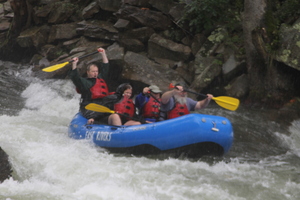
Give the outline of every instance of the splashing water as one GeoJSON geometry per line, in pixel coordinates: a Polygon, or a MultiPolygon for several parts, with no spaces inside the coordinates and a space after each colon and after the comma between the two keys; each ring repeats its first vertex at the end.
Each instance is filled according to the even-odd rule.
{"type": "MultiPolygon", "coordinates": [[[[223,116],[230,119],[235,129],[235,138],[233,147],[229,153],[223,157],[204,157],[197,160],[168,158],[164,159],[118,155],[111,154],[85,140],[74,140],[67,137],[67,127],[72,117],[77,113],[79,106],[79,96],[75,91],[72,82],[68,80],[48,80],[44,81],[32,78],[26,81],[26,87],[21,91],[19,100],[24,102],[16,114],[11,114],[5,110],[0,116],[1,124],[0,145],[9,156],[10,162],[13,168],[13,176],[0,184],[0,200],[30,200],[53,199],[62,200],[139,199],[143,200],[174,199],[182,200],[189,199],[222,199],[226,200],[295,199],[300,199],[300,178],[298,170],[300,166],[299,156],[300,152],[300,121],[294,121],[288,129],[280,129],[278,123],[266,120],[261,115],[261,111],[251,111],[242,108],[235,112],[227,111],[221,108],[212,106],[204,111],[210,114],[223,116]]],[[[8,107],[12,104],[8,100],[4,106],[8,107]]],[[[2,95],[5,91],[0,91],[2,95]]]]}

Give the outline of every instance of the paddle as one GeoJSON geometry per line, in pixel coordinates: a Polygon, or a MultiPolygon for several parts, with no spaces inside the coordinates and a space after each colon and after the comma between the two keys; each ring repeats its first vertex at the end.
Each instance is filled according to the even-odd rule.
{"type": "MultiPolygon", "coordinates": [[[[229,110],[234,111],[238,108],[240,102],[239,99],[234,98],[232,97],[224,96],[220,96],[218,97],[213,97],[212,99],[220,106],[224,108],[229,110]]],[[[189,90],[184,89],[184,91],[194,94],[199,95],[205,97],[207,97],[207,95],[199,93],[194,92],[189,90]]],[[[170,87],[170,88],[174,88],[177,86],[174,86],[171,82],[170,87]]]]}
{"type": "Polygon", "coordinates": [[[118,113],[104,106],[98,104],[92,103],[91,103],[87,105],[86,104],[85,109],[97,112],[106,113],[110,113],[114,114],[114,113],[130,118],[134,120],[139,121],[143,123],[141,119],[134,118],[126,115],[124,114],[118,113]]]}
{"type": "MultiPolygon", "coordinates": [[[[42,71],[48,72],[52,72],[62,68],[68,64],[74,61],[73,60],[59,64],[55,64],[57,65],[50,66],[46,68],[42,69],[42,71]]],[[[100,51],[96,51],[94,52],[93,52],[89,54],[88,54],[78,57],[80,59],[93,55],[99,52],[100,51]]]]}
{"type": "Polygon", "coordinates": [[[146,93],[148,94],[158,102],[161,103],[161,101],[160,101],[149,91],[146,93]]]}

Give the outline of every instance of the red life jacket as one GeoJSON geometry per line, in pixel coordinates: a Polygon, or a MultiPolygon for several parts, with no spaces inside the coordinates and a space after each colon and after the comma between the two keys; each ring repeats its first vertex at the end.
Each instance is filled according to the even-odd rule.
{"type": "MultiPolygon", "coordinates": [[[[130,117],[133,117],[135,112],[135,107],[133,102],[132,99],[130,99],[125,96],[118,102],[119,103],[114,104],[114,111],[118,113],[123,114],[130,117]]],[[[129,119],[131,118],[126,118],[129,119]]]]}
{"type": "MultiPolygon", "coordinates": [[[[96,82],[95,83],[90,89],[91,96],[90,97],[91,99],[95,99],[102,98],[108,95],[109,95],[109,93],[107,85],[104,79],[102,79],[96,78],[96,82]]],[[[76,91],[81,94],[81,93],[77,87],[76,90],[76,91]]]]}
{"type": "Polygon", "coordinates": [[[93,99],[102,98],[108,95],[109,93],[108,88],[106,82],[102,79],[97,78],[96,81],[96,82],[92,88],[90,88],[90,90],[92,94],[91,98],[93,99]]]}
{"type": "Polygon", "coordinates": [[[185,103],[183,106],[183,104],[179,104],[177,101],[175,104],[175,107],[171,110],[168,112],[168,119],[170,119],[182,116],[190,113],[185,103]]]}
{"type": "Polygon", "coordinates": [[[148,101],[143,107],[143,109],[142,116],[146,118],[154,118],[158,119],[159,118],[160,106],[160,101],[162,100],[158,99],[157,100],[152,97],[150,97],[148,101]]]}

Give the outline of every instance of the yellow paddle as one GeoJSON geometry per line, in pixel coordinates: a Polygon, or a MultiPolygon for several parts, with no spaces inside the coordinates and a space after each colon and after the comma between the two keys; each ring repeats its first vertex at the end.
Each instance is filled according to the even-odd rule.
{"type": "Polygon", "coordinates": [[[142,123],[146,122],[142,119],[139,119],[132,117],[129,116],[124,114],[118,113],[104,106],[98,104],[92,103],[91,103],[87,105],[86,104],[85,109],[97,112],[106,113],[110,113],[114,114],[114,113],[124,116],[128,118],[130,118],[134,120],[139,121],[142,123]]]}
{"type": "Polygon", "coordinates": [[[240,103],[239,99],[234,98],[226,96],[221,96],[217,97],[213,97],[212,99],[220,106],[229,110],[234,111],[239,107],[239,103],[240,103]]]}
{"type": "MultiPolygon", "coordinates": [[[[220,106],[224,108],[229,110],[234,111],[238,108],[240,103],[239,99],[231,97],[225,96],[221,96],[217,97],[213,97],[212,99],[220,106]]],[[[184,89],[184,91],[194,94],[199,95],[205,97],[207,97],[208,96],[200,93],[198,93],[184,89]]],[[[174,84],[169,84],[171,85],[168,87],[172,88],[177,87],[172,85],[174,84]]]]}
{"type": "MultiPolygon", "coordinates": [[[[52,72],[62,68],[68,64],[74,61],[72,60],[67,62],[66,62],[59,64],[58,64],[44,68],[41,70],[47,72],[52,72]]],[[[89,54],[84,55],[79,57],[79,59],[81,59],[88,56],[98,53],[98,51],[94,51],[96,52],[93,52],[89,54]]]]}
{"type": "Polygon", "coordinates": [[[111,110],[108,108],[104,106],[98,104],[92,103],[91,103],[87,105],[86,104],[85,109],[97,112],[108,113],[116,113],[115,111],[111,110]]]}

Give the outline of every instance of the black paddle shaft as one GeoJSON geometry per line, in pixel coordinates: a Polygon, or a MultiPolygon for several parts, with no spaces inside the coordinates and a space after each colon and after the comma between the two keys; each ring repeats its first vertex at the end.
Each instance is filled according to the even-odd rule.
{"type": "MultiPolygon", "coordinates": [[[[184,89],[185,92],[187,92],[197,95],[204,97],[206,97],[207,99],[208,96],[204,94],[199,93],[188,90],[184,89]]],[[[174,88],[179,89],[177,87],[174,88]]]]}
{"type": "Polygon", "coordinates": [[[199,93],[188,90],[184,90],[184,91],[197,95],[204,97],[208,98],[207,97],[209,96],[199,93]]]}
{"type": "MultiPolygon", "coordinates": [[[[93,52],[89,54],[88,54],[78,57],[78,59],[81,59],[95,54],[99,52],[98,51],[94,51],[96,52],[93,52]]],[[[72,62],[75,60],[72,60],[68,62],[72,62]]]]}

